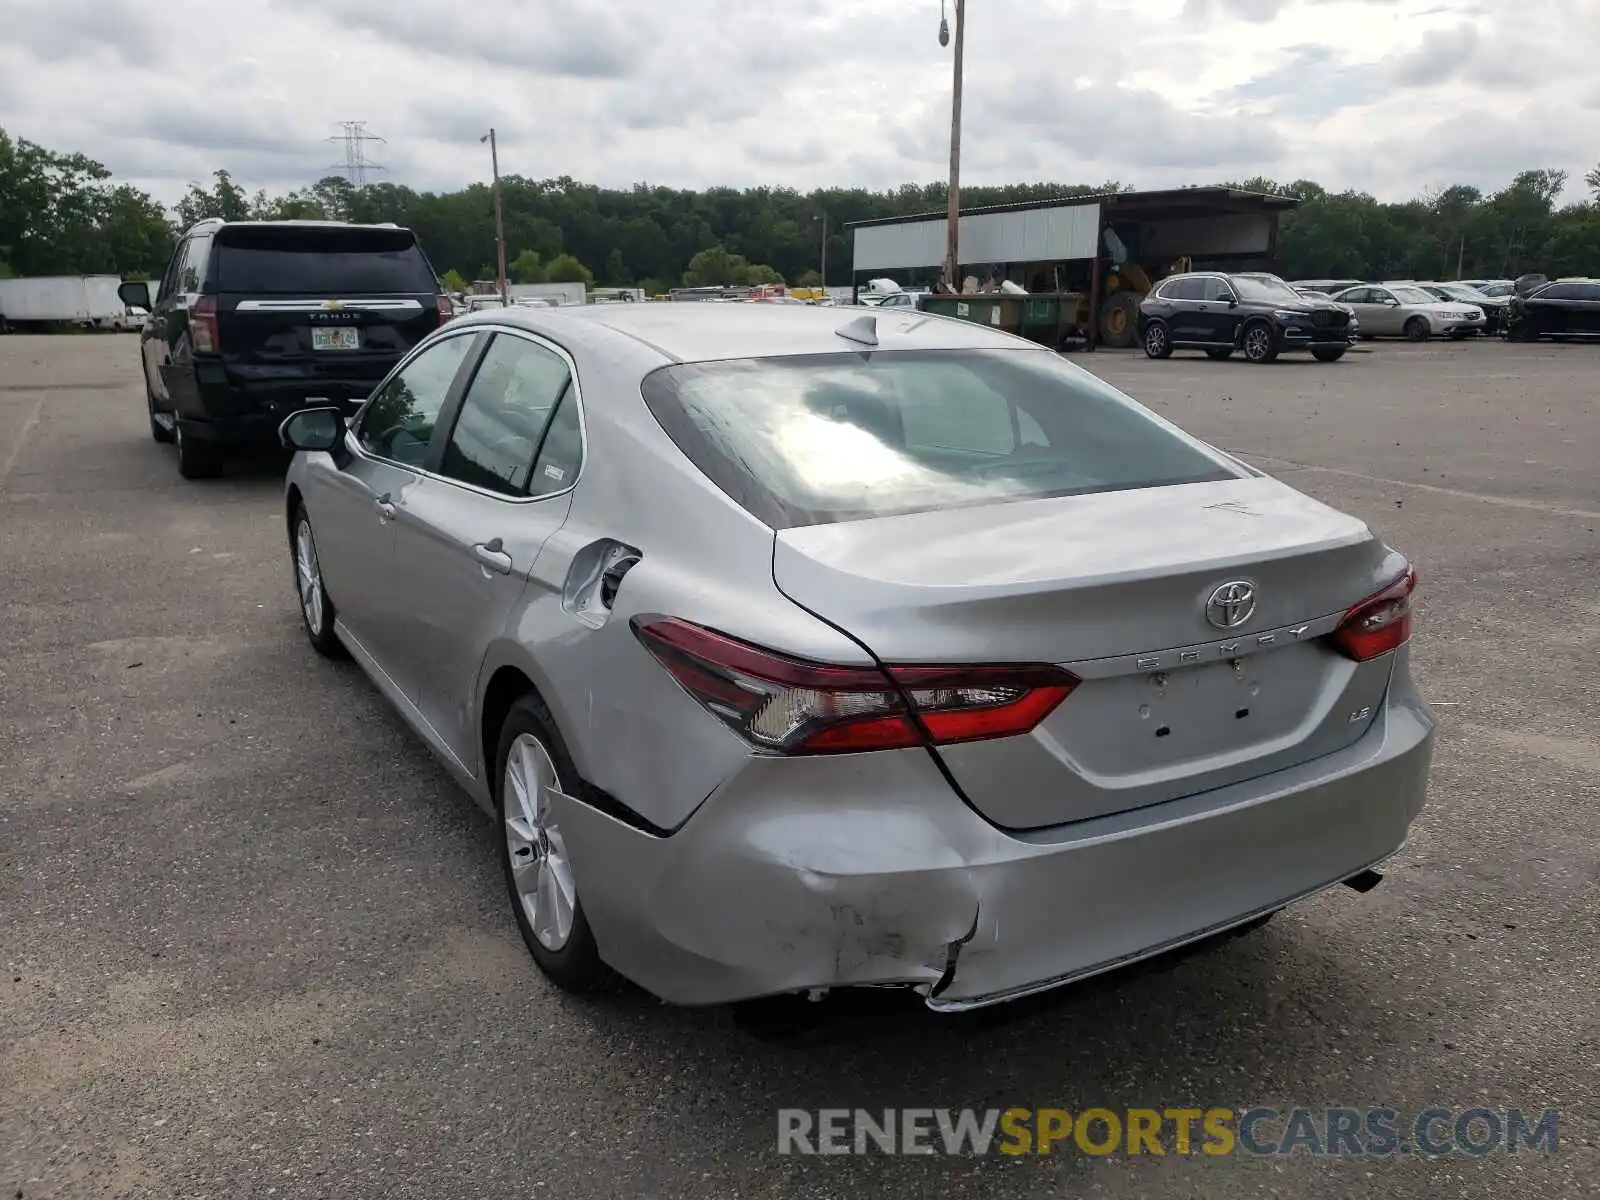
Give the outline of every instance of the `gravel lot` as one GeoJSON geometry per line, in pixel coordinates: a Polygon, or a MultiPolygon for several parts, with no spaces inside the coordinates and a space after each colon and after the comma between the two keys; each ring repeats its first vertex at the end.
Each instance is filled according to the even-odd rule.
{"type": "Polygon", "coordinates": [[[180,481],[170,451],[148,439],[133,337],[0,338],[0,767],[0,1196],[561,1197],[660,1196],[1578,1196],[1600,1180],[1600,684],[1600,346],[1385,345],[1332,366],[1286,360],[1266,369],[1184,356],[1163,363],[1108,352],[1079,359],[1187,427],[1367,521],[1417,560],[1422,577],[1418,670],[1442,724],[1429,807],[1385,884],[1365,897],[1338,888],[1248,936],[973,1019],[937,1020],[910,1003],[846,1002],[797,1042],[753,1042],[723,1012],[671,1010],[636,992],[579,1004],[544,984],[518,940],[496,867],[495,832],[388,711],[354,666],[323,663],[302,643],[279,514],[281,463],[205,484],[180,481]],[[774,1153],[777,1107],[1244,1106],[1560,1107],[1560,1152],[1384,1161],[1183,1157],[794,1158],[774,1153]]]}

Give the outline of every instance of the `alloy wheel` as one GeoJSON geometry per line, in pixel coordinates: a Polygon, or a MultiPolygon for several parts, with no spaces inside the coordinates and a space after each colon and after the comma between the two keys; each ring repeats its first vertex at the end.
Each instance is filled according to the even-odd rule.
{"type": "Polygon", "coordinates": [[[576,899],[573,875],[564,840],[556,824],[549,793],[562,788],[550,754],[542,742],[530,734],[519,734],[507,754],[502,793],[505,833],[515,891],[528,925],[542,946],[552,951],[562,950],[571,935],[576,899]]]}
{"type": "Polygon", "coordinates": [[[313,636],[321,635],[324,619],[323,588],[313,535],[308,519],[302,519],[297,526],[295,544],[295,567],[302,611],[309,630],[313,636]]]}
{"type": "Polygon", "coordinates": [[[1246,355],[1252,362],[1258,362],[1265,359],[1270,350],[1270,333],[1264,328],[1258,325],[1247,333],[1245,341],[1245,349],[1246,355]]]}

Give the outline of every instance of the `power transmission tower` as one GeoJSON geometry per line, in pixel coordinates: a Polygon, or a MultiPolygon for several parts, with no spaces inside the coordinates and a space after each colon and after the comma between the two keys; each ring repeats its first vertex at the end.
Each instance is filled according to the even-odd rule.
{"type": "Polygon", "coordinates": [[[368,142],[385,143],[386,139],[366,132],[366,121],[344,121],[338,123],[343,132],[325,140],[344,144],[345,162],[331,165],[328,169],[342,171],[350,184],[359,187],[367,184],[367,171],[381,171],[386,169],[383,165],[370,160],[366,154],[365,147],[368,142]]]}

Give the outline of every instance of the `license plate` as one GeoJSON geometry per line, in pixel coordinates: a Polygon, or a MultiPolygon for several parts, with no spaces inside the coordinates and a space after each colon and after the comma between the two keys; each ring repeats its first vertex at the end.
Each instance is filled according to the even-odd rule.
{"type": "Polygon", "coordinates": [[[359,348],[359,330],[353,327],[337,327],[335,328],[313,328],[312,333],[313,350],[355,350],[359,348]]]}

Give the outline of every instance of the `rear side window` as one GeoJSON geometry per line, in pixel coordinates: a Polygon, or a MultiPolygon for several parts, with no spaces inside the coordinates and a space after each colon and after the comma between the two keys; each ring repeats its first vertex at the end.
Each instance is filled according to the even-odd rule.
{"type": "Polygon", "coordinates": [[[1162,298],[1170,300],[1197,300],[1202,297],[1204,285],[1200,279],[1189,278],[1172,281],[1163,285],[1161,289],[1162,298]]]}
{"type": "Polygon", "coordinates": [[[1235,479],[1239,472],[1167,426],[1116,390],[1045,351],[969,350],[818,355],[686,364],[659,369],[643,380],[644,399],[673,440],[708,477],[750,512],[776,529],[995,502],[1235,479]]]}
{"type": "Polygon", "coordinates": [[[544,477],[554,487],[530,486],[530,479],[555,412],[570,389],[571,376],[565,360],[552,351],[525,338],[496,334],[466,393],[445,450],[439,472],[464,483],[512,497],[558,490],[567,486],[564,473],[558,469],[554,477],[544,477]]]}
{"type": "Polygon", "coordinates": [[[226,293],[351,295],[358,294],[413,294],[437,292],[437,280],[410,230],[345,227],[247,225],[223,228],[217,235],[212,279],[217,291],[226,293]]]}

